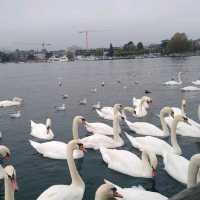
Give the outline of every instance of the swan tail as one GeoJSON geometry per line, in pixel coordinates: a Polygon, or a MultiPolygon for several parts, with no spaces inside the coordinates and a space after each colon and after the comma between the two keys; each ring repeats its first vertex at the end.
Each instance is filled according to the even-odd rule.
{"type": "Polygon", "coordinates": [[[42,154],[41,148],[41,144],[37,142],[30,140],[29,139],[30,144],[38,153],[42,154]]]}
{"type": "Polygon", "coordinates": [[[110,159],[109,155],[108,154],[107,149],[104,147],[100,147],[100,152],[104,161],[104,162],[109,163],[110,159]]]}
{"type": "Polygon", "coordinates": [[[32,128],[37,124],[35,122],[31,120],[30,122],[31,124],[31,128],[32,128]]]}

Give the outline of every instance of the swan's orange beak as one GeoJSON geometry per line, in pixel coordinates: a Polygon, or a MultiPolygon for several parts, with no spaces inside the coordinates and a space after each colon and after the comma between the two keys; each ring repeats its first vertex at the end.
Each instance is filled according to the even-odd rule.
{"type": "Polygon", "coordinates": [[[85,149],[83,144],[77,144],[79,145],[79,149],[84,152],[87,152],[87,150],[85,149]]]}
{"type": "Polygon", "coordinates": [[[122,198],[124,197],[119,193],[116,191],[113,192],[113,197],[117,197],[122,198]]]}
{"type": "Polygon", "coordinates": [[[10,154],[8,152],[5,157],[3,158],[7,160],[10,159],[10,154]]]}

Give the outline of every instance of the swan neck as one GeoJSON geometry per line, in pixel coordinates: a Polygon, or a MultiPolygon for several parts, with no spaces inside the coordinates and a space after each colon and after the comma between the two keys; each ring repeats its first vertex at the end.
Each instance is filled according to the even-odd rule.
{"type": "Polygon", "coordinates": [[[5,175],[4,181],[5,189],[5,200],[14,200],[14,192],[11,186],[11,182],[10,184],[8,177],[5,175]]]}
{"type": "Polygon", "coordinates": [[[190,161],[188,169],[188,174],[187,187],[190,188],[196,185],[197,184],[197,180],[198,174],[200,167],[200,155],[198,154],[197,154],[193,156],[190,161]]]}
{"type": "Polygon", "coordinates": [[[143,104],[147,101],[145,99],[141,99],[139,106],[140,111],[142,112],[142,108],[143,104]]]}
{"type": "Polygon", "coordinates": [[[182,83],[181,77],[181,73],[179,73],[178,76],[178,82],[181,83],[182,83]]]}
{"type": "Polygon", "coordinates": [[[95,200],[108,200],[108,199],[102,192],[98,191],[97,191],[95,195],[95,200]]]}
{"type": "Polygon", "coordinates": [[[113,124],[113,130],[114,140],[116,141],[120,138],[119,134],[121,133],[121,129],[118,115],[116,114],[114,115],[113,124]]]}
{"type": "Polygon", "coordinates": [[[186,115],[185,110],[185,108],[182,102],[181,107],[181,111],[182,115],[186,115]]]}
{"type": "Polygon", "coordinates": [[[166,123],[164,119],[164,113],[162,110],[160,113],[160,121],[163,132],[167,135],[169,134],[168,128],[166,123]]]}
{"type": "Polygon", "coordinates": [[[77,170],[73,156],[73,150],[70,145],[71,144],[67,144],[67,161],[71,177],[72,181],[72,183],[70,184],[80,186],[80,185],[84,185],[84,183],[80,175],[79,176],[79,172],[77,170]]]}
{"type": "Polygon", "coordinates": [[[150,159],[148,153],[145,151],[143,151],[142,154],[142,161],[144,165],[145,168],[147,168],[151,169],[151,166],[149,162],[150,159]]]}
{"type": "Polygon", "coordinates": [[[72,127],[73,139],[79,139],[79,135],[78,130],[79,130],[79,126],[76,120],[74,120],[73,123],[72,127]]]}
{"type": "Polygon", "coordinates": [[[179,121],[176,119],[174,119],[172,123],[171,132],[171,143],[173,148],[175,152],[175,153],[180,154],[181,154],[181,149],[177,141],[177,137],[176,132],[177,126],[179,121]]]}

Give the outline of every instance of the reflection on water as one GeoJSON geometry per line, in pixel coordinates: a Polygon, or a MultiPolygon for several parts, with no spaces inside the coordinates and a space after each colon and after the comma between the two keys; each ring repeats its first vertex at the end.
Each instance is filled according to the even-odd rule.
{"type": "MultiPolygon", "coordinates": [[[[105,122],[111,125],[111,121],[105,121],[99,118],[91,106],[99,101],[106,106],[110,106],[116,103],[121,103],[124,105],[131,105],[133,96],[139,97],[143,95],[146,88],[152,92],[150,95],[153,99],[153,103],[148,116],[141,120],[148,121],[153,123],[159,126],[159,120],[156,116],[162,107],[166,105],[180,106],[181,98],[185,98],[188,102],[187,112],[190,117],[197,121],[197,106],[199,102],[200,93],[182,93],[179,86],[172,88],[163,86],[161,83],[167,81],[176,76],[179,71],[183,71],[183,87],[188,85],[199,77],[199,57],[183,58],[185,59],[169,58],[110,61],[88,62],[78,62],[63,64],[50,64],[46,63],[38,64],[1,64],[0,67],[0,99],[11,98],[18,96],[24,98],[24,105],[22,108],[22,118],[11,120],[7,114],[13,109],[6,110],[0,109],[0,130],[3,134],[3,138],[0,143],[9,146],[12,152],[12,157],[10,161],[5,161],[4,165],[11,163],[16,167],[20,190],[16,195],[17,200],[31,199],[36,199],[42,192],[50,186],[56,184],[69,184],[71,180],[69,174],[66,160],[52,160],[44,158],[36,153],[34,149],[29,145],[28,139],[38,140],[30,136],[30,119],[40,122],[44,122],[47,116],[52,118],[54,132],[57,140],[68,142],[72,138],[71,129],[72,120],[75,115],[83,115],[89,121],[100,121],[105,122]],[[66,103],[67,107],[66,112],[55,112],[54,106],[66,103]],[[88,102],[85,106],[79,105],[79,101],[84,98],[87,98],[88,102]],[[62,94],[69,94],[69,99],[62,99],[62,94]],[[59,77],[62,77],[62,85],[60,88],[58,84],[59,77]],[[93,93],[89,90],[93,88],[97,88],[97,93],[93,93]],[[100,86],[103,81],[105,82],[105,87],[100,86]],[[120,83],[116,82],[120,79],[120,83]]],[[[130,187],[134,185],[141,185],[148,190],[157,191],[167,196],[171,196],[185,188],[184,186],[169,177],[163,169],[163,163],[161,157],[159,160],[158,173],[155,180],[140,178],[133,178],[108,169],[103,161],[99,152],[97,151],[88,150],[84,158],[76,162],[81,175],[86,184],[85,200],[90,200],[94,199],[94,195],[97,188],[102,183],[104,178],[109,180],[124,187],[130,187]]],[[[190,158],[194,153],[200,152],[200,139],[178,137],[178,140],[183,150],[183,154],[186,158],[190,158]]],[[[132,147],[123,134],[122,136],[125,141],[125,146],[120,149],[128,149],[140,156],[142,155],[132,147]]],[[[0,182],[0,199],[3,199],[3,184],[0,182]]],[[[85,130],[81,127],[80,132],[80,137],[87,135],[85,130]]],[[[127,126],[123,125],[123,129],[134,136],[133,132],[128,131],[127,126]]],[[[130,118],[133,122],[137,119],[130,118]]],[[[170,141],[167,137],[166,141],[170,141]]]]}

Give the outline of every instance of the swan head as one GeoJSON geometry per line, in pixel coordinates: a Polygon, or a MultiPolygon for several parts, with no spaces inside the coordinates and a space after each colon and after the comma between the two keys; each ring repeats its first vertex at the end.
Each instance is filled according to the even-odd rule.
{"type": "Polygon", "coordinates": [[[18,189],[18,187],[16,177],[16,173],[15,168],[11,165],[9,165],[4,168],[6,178],[7,178],[10,183],[11,187],[13,191],[17,191],[18,189]]]}
{"type": "Polygon", "coordinates": [[[168,106],[165,106],[165,107],[161,109],[160,114],[160,115],[164,114],[162,115],[166,114],[171,115],[172,118],[174,118],[175,114],[172,108],[168,106]]]}
{"type": "Polygon", "coordinates": [[[189,124],[187,125],[191,125],[189,122],[187,117],[183,115],[176,115],[174,119],[175,121],[179,122],[183,122],[189,124]]]}
{"type": "Polygon", "coordinates": [[[123,107],[122,104],[115,104],[113,108],[115,112],[116,111],[121,111],[123,107]]]}
{"type": "Polygon", "coordinates": [[[4,158],[9,158],[11,154],[9,149],[5,146],[4,145],[0,145],[0,155],[4,158]]]}
{"type": "Polygon", "coordinates": [[[149,107],[152,102],[152,98],[147,96],[143,96],[141,99],[141,103],[147,108],[149,108],[149,107]]]}
{"type": "Polygon", "coordinates": [[[79,126],[86,123],[86,119],[82,116],[75,116],[73,120],[73,123],[77,124],[79,126]]]}
{"type": "Polygon", "coordinates": [[[119,193],[118,192],[116,187],[109,183],[104,183],[106,184],[102,184],[97,190],[95,195],[95,199],[106,199],[104,200],[117,197],[119,198],[123,198],[123,196],[119,193]]]}
{"type": "Polygon", "coordinates": [[[71,140],[68,144],[72,150],[80,150],[84,152],[86,152],[86,149],[85,149],[83,144],[77,139],[73,139],[75,140],[71,140]]]}
{"type": "Polygon", "coordinates": [[[46,122],[47,134],[49,134],[51,127],[51,120],[52,119],[48,118],[47,117],[46,122]]]}

